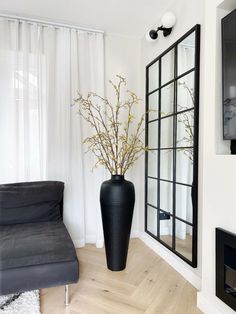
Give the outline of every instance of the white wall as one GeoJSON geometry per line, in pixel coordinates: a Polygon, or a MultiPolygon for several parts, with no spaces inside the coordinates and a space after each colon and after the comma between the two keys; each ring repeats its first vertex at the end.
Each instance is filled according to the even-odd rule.
{"type": "MultiPolygon", "coordinates": [[[[161,33],[155,42],[147,42],[144,37],[142,40],[142,56],[141,54],[142,62],[141,64],[142,68],[142,85],[143,89],[142,92],[144,98],[145,90],[145,69],[146,65],[159,55],[183,35],[196,24],[202,24],[204,19],[204,0],[197,1],[193,0],[179,0],[174,2],[170,7],[166,7],[166,11],[170,10],[177,16],[177,22],[170,36],[166,38],[164,38],[161,33]]],[[[200,288],[201,264],[201,223],[199,223],[199,233],[198,268],[194,269],[189,266],[179,258],[150,237],[150,236],[143,232],[141,237],[144,242],[151,247],[196,287],[200,288]]],[[[200,151],[199,164],[200,168],[199,175],[199,221],[201,221],[201,198],[202,192],[201,188],[202,176],[201,172],[202,162],[202,137],[201,126],[200,129],[200,151]]],[[[140,229],[144,231],[144,211],[142,205],[142,211],[140,223],[140,229]]],[[[149,31],[152,27],[156,27],[161,25],[160,19],[164,12],[159,12],[160,18],[157,20],[155,25],[149,25],[149,31]]],[[[202,43],[203,41],[204,29],[202,26],[201,33],[202,43]]],[[[144,182],[144,170],[143,168],[142,177],[142,182],[144,182]]],[[[201,111],[202,101],[200,101],[200,113],[201,111]]],[[[200,125],[201,123],[201,118],[202,114],[200,114],[200,125]]],[[[201,86],[201,96],[203,87],[201,86]]]]}
{"type": "MultiPolygon", "coordinates": [[[[140,38],[130,37],[121,36],[114,34],[109,33],[105,35],[105,73],[106,89],[107,97],[111,99],[113,98],[113,93],[108,80],[116,80],[116,74],[120,75],[126,78],[127,82],[127,89],[135,92],[139,97],[140,93],[140,65],[141,45],[140,38]]],[[[132,228],[132,232],[130,236],[135,237],[139,235],[139,214],[143,215],[142,212],[143,208],[143,204],[140,200],[140,195],[142,192],[142,184],[140,184],[139,175],[140,164],[142,165],[144,164],[140,161],[133,166],[127,173],[126,179],[131,181],[135,184],[136,198],[132,228]]],[[[139,118],[143,108],[141,103],[137,110],[136,116],[139,118]]]]}
{"type": "Polygon", "coordinates": [[[222,141],[222,134],[219,130],[221,121],[221,97],[220,93],[221,87],[221,53],[220,45],[221,41],[220,34],[220,18],[236,7],[236,1],[226,0],[227,1],[211,0],[205,1],[205,47],[204,51],[205,61],[204,73],[205,79],[204,103],[202,107],[203,115],[203,130],[204,134],[203,143],[203,180],[202,219],[202,288],[200,293],[198,293],[198,306],[207,314],[223,314],[236,313],[215,296],[215,227],[221,227],[236,234],[235,189],[236,167],[236,157],[228,154],[227,143],[222,141]],[[221,2],[221,7],[217,7],[221,2]]]}

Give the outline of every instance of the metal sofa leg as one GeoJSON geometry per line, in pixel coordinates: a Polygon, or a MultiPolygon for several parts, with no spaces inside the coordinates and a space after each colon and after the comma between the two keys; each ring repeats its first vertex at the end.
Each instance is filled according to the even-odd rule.
{"type": "Polygon", "coordinates": [[[65,285],[65,305],[68,306],[70,302],[69,299],[69,286],[67,285],[65,285]]]}

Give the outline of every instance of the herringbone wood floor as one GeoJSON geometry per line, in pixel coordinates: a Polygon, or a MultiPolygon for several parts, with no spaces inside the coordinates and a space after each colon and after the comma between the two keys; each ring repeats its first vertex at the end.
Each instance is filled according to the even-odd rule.
{"type": "Polygon", "coordinates": [[[112,272],[106,269],[105,253],[103,249],[96,249],[94,245],[89,245],[76,251],[80,262],[80,279],[77,285],[70,285],[70,306],[64,307],[64,287],[59,287],[41,290],[41,306],[42,314],[101,314],[108,313],[127,314],[132,313],[137,314],[141,313],[150,314],[197,314],[201,313],[196,307],[196,289],[141,241],[137,239],[132,239],[130,245],[127,267],[123,272],[112,272]]]}

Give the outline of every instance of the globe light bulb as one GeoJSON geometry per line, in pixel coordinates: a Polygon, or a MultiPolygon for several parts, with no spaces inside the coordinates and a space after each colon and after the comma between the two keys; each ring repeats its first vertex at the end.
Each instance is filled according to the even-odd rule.
{"type": "Polygon", "coordinates": [[[175,25],[176,21],[176,19],[175,15],[171,12],[166,12],[163,16],[161,20],[162,24],[163,27],[166,28],[171,28],[175,25]]]}

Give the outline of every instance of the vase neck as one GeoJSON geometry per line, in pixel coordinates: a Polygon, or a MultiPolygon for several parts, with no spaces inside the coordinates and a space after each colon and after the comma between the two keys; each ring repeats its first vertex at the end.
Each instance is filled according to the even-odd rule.
{"type": "Polygon", "coordinates": [[[124,175],[122,175],[114,174],[116,175],[112,175],[111,178],[113,180],[124,180],[124,175]]]}

